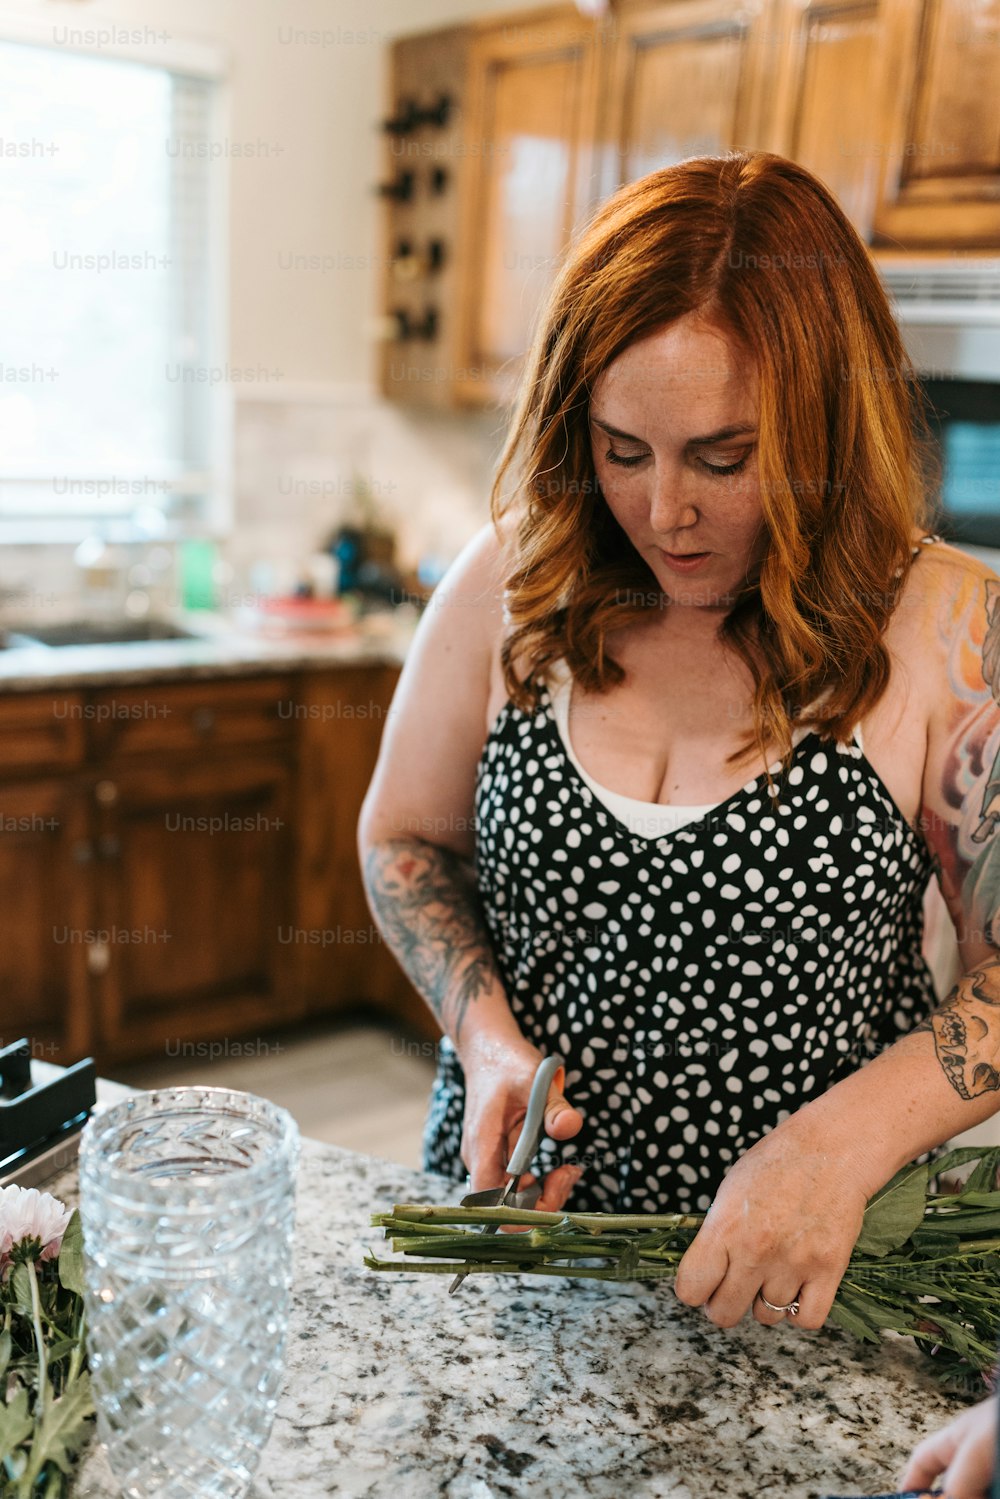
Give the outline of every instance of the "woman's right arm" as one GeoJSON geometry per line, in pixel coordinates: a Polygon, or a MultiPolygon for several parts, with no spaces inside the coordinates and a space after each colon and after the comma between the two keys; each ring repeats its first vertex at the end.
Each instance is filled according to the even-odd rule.
{"type": "MultiPolygon", "coordinates": [[[[491,670],[502,625],[502,579],[500,547],[493,526],[487,526],[466,546],[436,590],[419,623],[391,704],[376,766],[359,820],[358,845],[366,889],[376,922],[400,964],[456,1048],[467,1080],[462,1152],[477,1190],[499,1185],[518,1133],[540,1053],[522,1034],[510,1008],[495,960],[474,874],[474,793],[476,769],[486,737],[491,670]]],[[[546,1132],[563,1140],[578,1132],[583,1117],[554,1089],[546,1113],[546,1132]]],[[[563,1166],[545,1179],[545,1205],[561,1206],[578,1174],[563,1166]]]]}
{"type": "Polygon", "coordinates": [[[406,973],[460,1053],[483,1033],[512,1040],[521,1037],[500,982],[480,904],[473,871],[475,772],[486,736],[492,644],[500,625],[502,585],[498,544],[490,526],[469,542],[440,583],[420,620],[388,713],[376,767],[360,814],[358,844],[368,898],[382,933],[406,973]]]}

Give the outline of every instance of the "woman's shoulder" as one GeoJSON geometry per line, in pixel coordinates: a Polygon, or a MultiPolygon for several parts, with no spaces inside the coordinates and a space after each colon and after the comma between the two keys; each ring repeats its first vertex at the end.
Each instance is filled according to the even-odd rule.
{"type": "Polygon", "coordinates": [[[985,584],[990,580],[1000,583],[997,572],[983,560],[936,535],[931,543],[924,541],[915,533],[914,546],[918,548],[907,582],[906,592],[926,610],[938,616],[941,610],[950,611],[956,604],[961,608],[971,595],[985,601],[985,584]]]}
{"type": "Polygon", "coordinates": [[[956,673],[978,675],[983,649],[1000,583],[997,573],[983,560],[940,538],[932,544],[921,544],[893,619],[896,650],[909,660],[911,682],[924,684],[930,704],[939,708],[957,688],[956,673]]]}

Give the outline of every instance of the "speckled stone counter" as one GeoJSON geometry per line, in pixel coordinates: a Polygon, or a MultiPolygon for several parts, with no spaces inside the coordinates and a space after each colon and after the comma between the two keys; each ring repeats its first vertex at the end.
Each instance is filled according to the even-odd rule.
{"type": "MultiPolygon", "coordinates": [[[[915,1441],[960,1409],[963,1402],[939,1392],[927,1362],[902,1340],[865,1348],[831,1328],[815,1332],[765,1328],[748,1319],[736,1330],[720,1331],[662,1286],[470,1277],[453,1297],[446,1278],[372,1273],[362,1266],[365,1246],[383,1246],[382,1231],[368,1227],[369,1213],[402,1201],[458,1201],[456,1183],[305,1140],[299,1187],[295,1297],[283,1397],[250,1499],[425,1499],[486,1499],[526,1495],[536,1499],[747,1499],[884,1494],[915,1441]]],[[[73,1483],[72,1499],[106,1499],[117,1492],[102,1452],[93,1448],[73,1483]]],[[[50,1188],[72,1201],[76,1180],[66,1176],[50,1188]]]]}
{"type": "Polygon", "coordinates": [[[291,632],[283,636],[242,629],[217,616],[206,619],[179,619],[179,623],[200,632],[194,638],[57,647],[23,646],[0,650],[0,696],[7,693],[132,683],[161,679],[186,680],[259,675],[351,665],[402,665],[416,624],[412,618],[383,615],[338,634],[291,632]]]}

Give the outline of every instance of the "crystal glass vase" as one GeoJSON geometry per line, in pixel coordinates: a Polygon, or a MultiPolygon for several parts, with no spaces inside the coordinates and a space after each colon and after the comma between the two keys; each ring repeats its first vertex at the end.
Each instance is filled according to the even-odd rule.
{"type": "Polygon", "coordinates": [[[87,1343],[99,1429],[122,1493],[134,1499],[232,1499],[246,1493],[271,1428],[281,1379],[290,1294],[298,1129],[288,1112],[254,1095],[217,1088],[188,1087],[138,1094],[91,1118],[82,1137],[80,1157],[81,1214],[85,1249],[87,1343]]]}

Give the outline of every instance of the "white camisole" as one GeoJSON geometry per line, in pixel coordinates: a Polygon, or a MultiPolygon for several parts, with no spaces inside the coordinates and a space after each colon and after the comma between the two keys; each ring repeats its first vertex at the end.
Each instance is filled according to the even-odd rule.
{"type": "MultiPolygon", "coordinates": [[[[652,839],[663,837],[688,823],[704,817],[723,802],[702,805],[686,805],[651,803],[627,797],[597,783],[580,764],[573,749],[569,733],[569,716],[573,679],[566,662],[560,660],[549,665],[546,677],[554,718],[568,758],[578,774],[599,802],[634,835],[652,839]]],[[[807,725],[792,732],[792,742],[795,746],[810,731],[807,725]]],[[[861,734],[859,725],[855,731],[854,740],[861,749],[861,734]]],[[[769,767],[775,772],[780,771],[780,761],[769,767]]]]}

